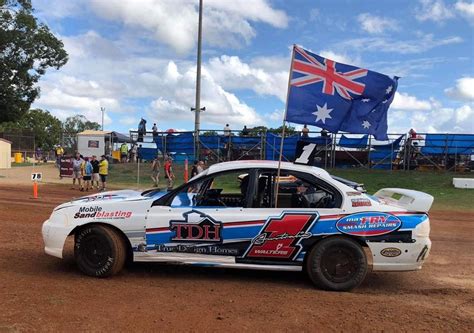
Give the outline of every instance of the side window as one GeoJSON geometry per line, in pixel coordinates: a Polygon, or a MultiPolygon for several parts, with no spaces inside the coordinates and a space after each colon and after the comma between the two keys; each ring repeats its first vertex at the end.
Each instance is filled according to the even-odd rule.
{"type": "Polygon", "coordinates": [[[247,197],[251,177],[249,171],[244,169],[242,170],[220,173],[208,176],[195,182],[193,182],[176,193],[170,206],[179,207],[191,206],[196,207],[247,207],[248,202],[247,197]]]}
{"type": "Polygon", "coordinates": [[[341,202],[339,193],[326,184],[318,181],[311,176],[284,170],[281,170],[280,176],[277,180],[277,170],[263,171],[259,173],[257,188],[257,193],[252,207],[259,208],[275,208],[275,182],[278,182],[278,197],[277,208],[335,208],[340,206],[341,202]]]}

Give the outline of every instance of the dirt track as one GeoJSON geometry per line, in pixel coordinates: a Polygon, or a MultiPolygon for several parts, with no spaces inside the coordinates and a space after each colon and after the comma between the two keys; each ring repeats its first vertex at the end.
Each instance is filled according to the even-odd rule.
{"type": "Polygon", "coordinates": [[[302,273],[289,273],[231,270],[147,264],[133,264],[117,277],[102,280],[85,277],[79,273],[71,259],[63,261],[44,255],[40,227],[55,205],[80,194],[63,185],[43,185],[40,190],[41,199],[31,200],[31,188],[0,184],[0,294],[0,331],[49,331],[84,330],[101,331],[124,330],[143,331],[215,331],[219,330],[244,331],[342,331],[401,331],[474,331],[474,222],[473,213],[447,212],[435,212],[431,213],[433,250],[422,271],[403,273],[371,273],[361,287],[350,293],[325,292],[314,289],[302,273]]]}

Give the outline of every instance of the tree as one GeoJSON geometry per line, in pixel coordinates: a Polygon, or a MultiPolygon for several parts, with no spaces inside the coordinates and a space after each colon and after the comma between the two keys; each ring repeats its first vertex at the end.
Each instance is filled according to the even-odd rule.
{"type": "Polygon", "coordinates": [[[40,89],[36,84],[41,76],[51,67],[58,69],[66,63],[68,59],[63,43],[53,35],[45,24],[39,23],[34,15],[31,0],[0,0],[0,123],[19,120],[29,110],[30,106],[39,95],[40,89]]]}
{"type": "Polygon", "coordinates": [[[65,147],[70,148],[75,148],[77,144],[77,134],[86,130],[100,130],[101,126],[96,122],[89,121],[85,116],[81,115],[76,115],[71,117],[66,118],[63,124],[64,138],[64,143],[65,147]]]}
{"type": "Polygon", "coordinates": [[[54,145],[60,143],[62,132],[62,124],[60,120],[52,115],[48,111],[44,111],[40,109],[33,109],[26,112],[17,122],[5,122],[0,125],[0,130],[4,131],[19,132],[27,131],[34,134],[35,142],[35,146],[40,147],[45,151],[52,149],[54,145]]]}

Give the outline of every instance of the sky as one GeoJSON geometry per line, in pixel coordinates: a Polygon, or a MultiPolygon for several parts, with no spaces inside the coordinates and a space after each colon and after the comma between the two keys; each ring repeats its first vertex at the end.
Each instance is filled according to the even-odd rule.
{"type": "MultiPolygon", "coordinates": [[[[201,106],[207,107],[201,114],[201,129],[222,129],[227,122],[232,129],[241,129],[243,125],[281,127],[285,104],[292,45],[297,44],[313,52],[336,61],[362,67],[388,75],[400,77],[397,93],[388,113],[389,133],[406,133],[411,127],[420,132],[474,133],[474,3],[467,0],[444,1],[440,0],[292,0],[204,0],[203,23],[203,45],[201,106]]],[[[136,128],[141,117],[146,118],[148,129],[156,122],[159,129],[194,130],[194,114],[190,109],[195,101],[198,0],[32,0],[37,16],[62,40],[69,55],[69,62],[59,70],[51,69],[40,79],[41,96],[32,106],[48,110],[60,119],[80,113],[93,121],[101,122],[101,107],[105,108],[105,129],[123,132],[136,128]]]]}

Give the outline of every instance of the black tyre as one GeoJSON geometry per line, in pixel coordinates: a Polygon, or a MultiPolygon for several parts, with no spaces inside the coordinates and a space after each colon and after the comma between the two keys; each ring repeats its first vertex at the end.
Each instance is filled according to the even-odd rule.
{"type": "Polygon", "coordinates": [[[325,290],[340,291],[348,291],[353,289],[360,285],[365,278],[368,270],[367,258],[363,249],[358,243],[351,239],[344,237],[331,237],[322,240],[315,245],[311,250],[308,256],[306,264],[306,269],[309,276],[312,281],[317,287],[325,290]]]}
{"type": "Polygon", "coordinates": [[[113,230],[105,226],[92,226],[81,229],[75,236],[74,257],[79,268],[82,272],[90,276],[101,277],[107,277],[116,274],[123,268],[126,257],[126,250],[125,245],[121,237],[113,230]]]}

